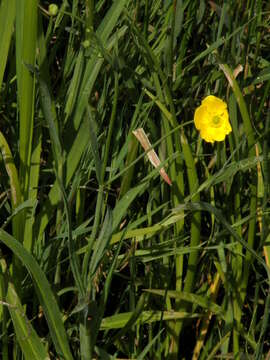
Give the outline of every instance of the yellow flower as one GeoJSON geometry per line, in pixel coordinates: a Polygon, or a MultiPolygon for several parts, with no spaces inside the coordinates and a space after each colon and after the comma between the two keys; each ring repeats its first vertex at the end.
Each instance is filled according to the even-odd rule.
{"type": "Polygon", "coordinates": [[[220,99],[212,95],[205,97],[200,106],[195,110],[195,114],[194,118],[195,126],[200,132],[201,137],[206,141],[212,143],[215,141],[223,141],[226,135],[228,135],[232,130],[229,120],[229,117],[226,103],[220,99]]]}

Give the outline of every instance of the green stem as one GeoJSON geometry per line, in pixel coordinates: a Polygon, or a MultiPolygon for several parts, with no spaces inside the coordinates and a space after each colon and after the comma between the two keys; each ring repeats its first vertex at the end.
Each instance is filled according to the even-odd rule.
{"type": "MultiPolygon", "coordinates": [[[[248,147],[248,156],[252,157],[256,157],[254,132],[252,126],[246,104],[243,97],[242,93],[234,76],[232,71],[227,64],[219,64],[220,67],[224,73],[234,93],[242,118],[247,139],[248,147]]],[[[248,231],[248,240],[247,242],[250,248],[253,249],[255,237],[256,221],[257,193],[257,177],[254,172],[250,185],[250,202],[249,206],[250,212],[250,217],[248,231]]],[[[241,283],[240,296],[236,296],[234,300],[238,303],[233,305],[236,310],[237,308],[237,321],[241,322],[242,309],[242,305],[246,296],[250,265],[252,264],[253,258],[251,252],[247,252],[243,270],[243,274],[241,283]]],[[[234,331],[233,341],[234,339],[234,352],[235,356],[239,357],[239,343],[238,334],[234,331]]]]}
{"type": "MultiPolygon", "coordinates": [[[[181,141],[184,158],[187,170],[188,179],[189,187],[189,193],[192,194],[196,192],[199,186],[199,183],[195,164],[193,156],[190,147],[182,129],[181,134],[181,141]]],[[[198,259],[199,252],[195,251],[190,253],[188,261],[187,269],[187,273],[185,279],[184,292],[191,293],[193,289],[196,274],[196,270],[198,259]]],[[[195,247],[199,245],[200,241],[201,215],[200,211],[195,211],[192,216],[190,236],[190,247],[195,247]]],[[[183,322],[176,322],[175,329],[176,340],[174,344],[175,348],[173,350],[173,358],[177,359],[179,355],[179,339],[183,326],[183,322]]],[[[177,301],[175,311],[187,311],[189,304],[182,301],[177,301]]],[[[200,196],[198,192],[193,196],[191,201],[196,203],[200,201],[200,196]]],[[[177,288],[176,290],[181,291],[181,288],[177,288]]]]}
{"type": "Polygon", "coordinates": [[[18,90],[20,117],[19,132],[20,132],[19,139],[20,169],[19,174],[23,200],[28,200],[30,167],[32,148],[32,140],[34,124],[35,81],[34,76],[30,72],[26,65],[34,66],[36,57],[37,20],[38,8],[38,0],[17,0],[16,17],[16,50],[17,72],[18,90]]]}
{"type": "Polygon", "coordinates": [[[147,40],[148,29],[149,19],[149,0],[145,0],[145,4],[144,17],[144,29],[143,34],[144,32],[144,36],[147,40]]]}
{"type": "Polygon", "coordinates": [[[70,259],[70,263],[74,279],[79,292],[79,296],[83,298],[85,291],[81,275],[79,261],[78,257],[75,251],[73,240],[71,225],[71,216],[68,201],[63,183],[63,154],[61,145],[56,126],[57,121],[55,121],[52,111],[52,103],[50,93],[48,87],[46,83],[38,73],[37,77],[39,81],[40,96],[43,113],[48,125],[49,131],[52,147],[53,156],[55,163],[54,169],[57,183],[62,196],[67,224],[68,240],[68,246],[70,259]]]}
{"type": "MultiPolygon", "coordinates": [[[[13,213],[16,208],[22,201],[22,197],[19,180],[18,174],[11,151],[7,142],[1,131],[0,133],[0,150],[2,154],[3,159],[6,171],[8,175],[10,184],[11,200],[12,207],[13,213]]],[[[13,233],[19,241],[23,241],[24,216],[23,211],[19,213],[12,220],[12,227],[13,233]]],[[[19,285],[21,281],[21,277],[23,273],[21,266],[21,262],[15,257],[13,261],[14,267],[13,273],[16,285],[19,285]]]]}
{"type": "Polygon", "coordinates": [[[94,13],[95,7],[94,0],[85,0],[85,5],[86,17],[85,22],[86,28],[85,26],[86,31],[85,38],[89,40],[91,33],[94,29],[94,13]]]}
{"type": "Polygon", "coordinates": [[[169,44],[168,49],[167,55],[168,60],[167,64],[168,70],[168,80],[170,85],[172,84],[173,78],[173,70],[174,50],[174,42],[175,26],[176,6],[177,0],[173,0],[172,9],[171,25],[170,32],[169,44]]]}
{"type": "Polygon", "coordinates": [[[103,166],[101,174],[101,183],[103,184],[104,182],[105,174],[109,156],[110,152],[110,148],[112,135],[114,127],[116,116],[117,107],[119,91],[119,77],[118,73],[114,73],[114,94],[112,110],[109,124],[109,128],[106,141],[104,157],[103,162],[103,166]]]}
{"type": "MultiPolygon", "coordinates": [[[[102,212],[103,194],[103,187],[101,184],[98,191],[97,201],[95,211],[94,222],[92,230],[89,241],[88,242],[87,249],[83,260],[82,273],[82,278],[84,279],[84,283],[87,284],[87,273],[90,257],[91,256],[95,238],[97,234],[98,228],[99,225],[102,212]]],[[[92,286],[89,283],[87,287],[92,286]]]]}
{"type": "MultiPolygon", "coordinates": [[[[100,184],[98,194],[95,212],[94,222],[93,227],[90,238],[88,243],[88,247],[87,251],[83,260],[83,266],[82,270],[84,282],[87,283],[87,276],[88,278],[87,272],[90,258],[95,240],[102,215],[103,196],[104,188],[104,182],[107,164],[110,152],[111,141],[116,115],[117,106],[119,90],[119,77],[117,73],[115,73],[114,96],[112,110],[109,124],[109,128],[108,132],[105,146],[105,150],[102,169],[101,172],[100,184]]],[[[91,284],[88,283],[88,291],[90,288],[91,284]]]]}
{"type": "Polygon", "coordinates": [[[15,165],[11,151],[7,142],[1,131],[0,134],[0,148],[4,162],[7,174],[8,174],[10,183],[11,197],[12,206],[13,210],[21,203],[21,194],[20,187],[17,170],[15,165]]]}
{"type": "MultiPolygon", "coordinates": [[[[2,310],[0,316],[0,317],[2,324],[2,333],[1,338],[2,336],[1,343],[2,343],[1,350],[2,359],[4,360],[8,360],[9,359],[8,350],[8,344],[9,342],[7,328],[8,330],[8,311],[6,306],[2,305],[1,304],[2,310]]],[[[0,268],[0,299],[2,300],[6,299],[7,287],[5,274],[6,270],[6,265],[4,261],[1,261],[0,268]]],[[[2,252],[1,254],[0,252],[1,256],[2,258],[2,252]]]]}
{"type": "MultiPolygon", "coordinates": [[[[181,140],[184,157],[187,169],[188,180],[189,184],[189,193],[191,194],[196,192],[199,186],[199,183],[195,164],[193,156],[190,147],[186,138],[182,130],[181,136],[181,140]]],[[[194,281],[196,272],[196,268],[198,257],[198,252],[194,250],[189,256],[188,266],[187,270],[187,274],[185,278],[184,292],[191,292],[193,288],[194,281]]],[[[200,241],[201,215],[200,211],[198,211],[193,214],[191,226],[191,234],[190,247],[195,247],[199,245],[200,241]]],[[[200,202],[200,195],[198,191],[193,197],[191,201],[194,202],[200,202]]]]}

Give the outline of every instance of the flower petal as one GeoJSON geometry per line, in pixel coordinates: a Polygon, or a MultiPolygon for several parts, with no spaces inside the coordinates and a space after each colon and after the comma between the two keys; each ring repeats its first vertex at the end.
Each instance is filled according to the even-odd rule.
{"type": "Polygon", "coordinates": [[[208,111],[211,111],[211,113],[216,113],[223,112],[223,110],[227,109],[227,104],[222,100],[212,95],[209,95],[202,101],[202,105],[204,105],[208,107],[208,111]]]}
{"type": "Polygon", "coordinates": [[[210,120],[208,111],[206,106],[200,105],[195,111],[194,119],[195,125],[195,127],[199,130],[203,127],[207,125],[207,124],[210,120]]]}
{"type": "Polygon", "coordinates": [[[203,128],[200,132],[201,138],[207,142],[209,142],[213,143],[214,141],[213,135],[211,131],[209,131],[209,128],[203,128]]]}
{"type": "Polygon", "coordinates": [[[226,134],[224,131],[224,128],[219,128],[217,129],[213,129],[216,130],[211,133],[213,133],[213,137],[215,141],[224,141],[226,134]]]}
{"type": "Polygon", "coordinates": [[[226,132],[226,134],[229,134],[232,130],[231,123],[230,125],[229,121],[227,121],[224,126],[224,128],[226,132]]]}

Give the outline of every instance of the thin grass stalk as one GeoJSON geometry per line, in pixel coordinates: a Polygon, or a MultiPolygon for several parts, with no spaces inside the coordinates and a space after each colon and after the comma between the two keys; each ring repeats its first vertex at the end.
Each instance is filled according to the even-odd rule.
{"type": "MultiPolygon", "coordinates": [[[[7,173],[9,178],[11,198],[12,210],[14,212],[16,208],[21,204],[22,198],[19,180],[18,174],[11,151],[7,142],[1,131],[0,134],[0,151],[1,151],[5,167],[7,173]]],[[[12,227],[14,236],[17,236],[18,240],[20,238],[23,226],[22,224],[23,220],[22,213],[18,213],[12,220],[12,227]]],[[[16,264],[17,262],[16,258],[15,260],[16,264]]]]}
{"type": "Polygon", "coordinates": [[[6,66],[7,64],[9,50],[13,32],[14,32],[14,23],[16,11],[16,0],[2,0],[0,6],[0,51],[1,55],[0,62],[0,90],[2,87],[2,83],[6,66]]]}
{"type": "Polygon", "coordinates": [[[83,297],[85,295],[85,291],[83,283],[79,266],[79,261],[76,253],[74,248],[72,232],[71,227],[71,220],[68,201],[67,198],[63,183],[63,160],[62,149],[60,141],[53,116],[52,111],[51,99],[48,87],[44,80],[38,75],[40,93],[42,109],[46,120],[48,125],[50,137],[52,145],[53,156],[55,163],[55,174],[57,183],[61,193],[64,205],[64,209],[67,223],[68,237],[68,244],[70,260],[71,267],[74,279],[79,292],[80,297],[83,297]]]}
{"type": "MultiPolygon", "coordinates": [[[[174,134],[167,136],[171,130],[171,126],[164,114],[162,114],[163,124],[165,135],[167,138],[167,143],[166,143],[168,154],[174,154],[174,146],[178,143],[174,144],[174,134]]],[[[183,260],[183,256],[176,256],[175,262],[176,266],[176,289],[178,290],[182,285],[183,260]]],[[[170,322],[168,326],[170,330],[174,335],[172,338],[168,336],[168,343],[172,341],[172,357],[175,350],[175,357],[178,351],[178,335],[175,334],[175,324],[170,322]]],[[[176,162],[173,162],[170,167],[170,175],[174,185],[174,189],[183,183],[183,178],[182,175],[180,181],[176,181],[179,176],[177,173],[177,169],[176,162]]],[[[153,77],[155,83],[158,96],[162,104],[164,101],[164,97],[162,92],[157,74],[155,73],[153,77]]],[[[175,230],[176,235],[180,234],[183,228],[184,224],[184,220],[180,220],[176,225],[175,230]]],[[[179,196],[177,196],[178,191],[174,191],[171,195],[173,202],[174,206],[177,206],[179,203],[179,196]]],[[[167,306],[171,309],[171,302],[169,298],[167,298],[167,306]]],[[[171,115],[172,122],[176,123],[176,118],[171,115]]],[[[174,106],[172,102],[171,103],[172,108],[174,111],[174,106]]],[[[171,99],[170,93],[168,94],[170,99],[171,99]]],[[[178,146],[175,147],[178,148],[178,146]]]]}
{"type": "MultiPolygon", "coordinates": [[[[188,180],[189,184],[189,190],[190,194],[195,193],[199,187],[199,183],[195,164],[193,156],[189,145],[187,139],[184,134],[184,132],[182,129],[181,136],[181,140],[184,157],[187,169],[188,180]]],[[[189,255],[189,259],[187,269],[187,273],[185,279],[184,292],[192,292],[193,287],[196,273],[196,267],[199,253],[194,251],[189,255]]],[[[195,247],[199,245],[200,241],[201,215],[200,211],[195,212],[192,218],[191,229],[191,234],[190,247],[195,247]]],[[[193,202],[200,202],[200,195],[198,192],[192,199],[193,202]]]]}
{"type": "MultiPolygon", "coordinates": [[[[137,140],[133,135],[131,132],[129,135],[131,138],[128,147],[128,152],[127,154],[125,168],[127,168],[128,169],[123,177],[121,181],[121,185],[119,194],[119,198],[121,198],[130,188],[132,181],[135,168],[135,166],[133,166],[129,167],[129,165],[136,161],[137,153],[139,144],[137,140]]],[[[136,106],[136,108],[132,118],[131,125],[131,130],[133,130],[134,124],[139,116],[141,109],[142,109],[143,93],[142,93],[136,106]]]]}
{"type": "MultiPolygon", "coordinates": [[[[202,321],[199,332],[199,336],[197,339],[196,344],[194,348],[192,359],[193,360],[198,360],[200,355],[201,350],[205,342],[206,336],[208,332],[211,319],[213,315],[211,311],[208,311],[207,315],[202,321]]],[[[211,298],[213,302],[215,302],[217,297],[221,282],[221,278],[218,272],[215,275],[214,279],[210,287],[211,298]]]]}
{"type": "Polygon", "coordinates": [[[94,244],[95,239],[98,232],[98,228],[99,226],[102,213],[103,198],[104,188],[103,190],[103,185],[100,185],[99,188],[97,198],[95,211],[94,222],[89,241],[88,240],[87,250],[85,255],[83,259],[82,272],[83,281],[87,287],[89,292],[92,286],[91,282],[88,282],[88,270],[89,262],[94,244]]]}
{"type": "Polygon", "coordinates": [[[145,0],[144,17],[144,26],[143,33],[145,38],[147,38],[148,33],[149,17],[150,13],[149,15],[149,8],[150,8],[149,4],[149,0],[145,0]]]}
{"type": "MultiPolygon", "coordinates": [[[[269,134],[270,126],[270,100],[268,103],[268,109],[265,128],[265,134],[266,134],[265,138],[263,142],[263,169],[264,187],[264,191],[262,207],[262,228],[261,245],[265,246],[264,244],[266,240],[268,233],[268,224],[266,212],[267,210],[267,203],[269,198],[270,180],[269,172],[270,168],[269,163],[270,162],[269,157],[269,150],[268,139],[267,135],[269,134]]],[[[268,257],[268,265],[270,259],[268,257]]],[[[268,253],[266,252],[264,248],[264,253],[268,253]]],[[[269,246],[266,247],[269,248],[269,246]]]]}
{"type": "MultiPolygon", "coordinates": [[[[264,192],[262,206],[262,226],[261,241],[261,245],[263,245],[264,254],[267,266],[270,268],[270,249],[269,245],[264,245],[267,240],[268,232],[268,225],[267,204],[269,197],[269,152],[268,139],[266,136],[263,145],[263,164],[264,186],[264,192]]],[[[257,344],[255,355],[255,359],[258,360],[262,358],[264,343],[265,335],[266,337],[267,326],[269,323],[270,296],[270,291],[268,289],[267,299],[266,297],[265,306],[263,320],[261,328],[259,340],[257,344]]],[[[265,129],[265,133],[267,136],[270,128],[270,102],[268,102],[268,109],[265,129]]]]}
{"type": "MultiPolygon", "coordinates": [[[[240,178],[240,174],[236,174],[233,181],[234,185],[234,189],[232,201],[232,206],[230,207],[231,217],[231,223],[241,222],[241,215],[240,211],[241,207],[241,197],[240,195],[241,191],[240,178]]],[[[231,260],[234,283],[235,289],[238,289],[241,283],[242,273],[243,269],[242,246],[240,243],[236,243],[234,253],[231,260]]],[[[237,299],[237,290],[235,295],[233,294],[236,299],[233,303],[233,308],[234,316],[237,321],[240,321],[241,315],[241,305],[237,299]]],[[[236,146],[233,140],[238,137],[236,132],[233,139],[233,136],[229,136],[230,150],[233,155],[233,158],[236,162],[239,161],[239,153],[234,153],[234,149],[236,146]]],[[[233,332],[234,352],[239,354],[239,333],[234,327],[233,332]]],[[[232,111],[231,115],[231,119],[234,124],[234,131],[237,126],[236,112],[232,111]]],[[[242,226],[238,226],[236,230],[237,234],[241,237],[242,233],[242,226]]],[[[233,242],[233,237],[231,237],[231,241],[233,242]]]]}
{"type": "Polygon", "coordinates": [[[128,153],[127,155],[126,162],[125,166],[129,168],[124,177],[122,178],[120,191],[119,196],[121,198],[127,192],[131,185],[134,174],[135,166],[133,166],[129,167],[129,165],[136,161],[139,143],[135,137],[133,135],[130,140],[128,153]]]}
{"type": "Polygon", "coordinates": [[[16,53],[18,69],[18,79],[20,118],[20,140],[19,144],[20,162],[20,179],[22,194],[24,200],[28,199],[29,183],[29,178],[30,164],[32,149],[33,126],[35,93],[35,80],[33,75],[25,65],[27,64],[33,66],[35,65],[36,53],[37,27],[37,10],[38,0],[17,0],[17,9],[16,18],[20,19],[21,23],[16,22],[18,27],[17,31],[23,31],[16,40],[16,45],[18,50],[16,53]]]}
{"type": "Polygon", "coordinates": [[[257,360],[259,360],[263,358],[263,349],[265,345],[265,339],[269,324],[269,320],[270,300],[270,289],[268,289],[267,298],[266,296],[265,305],[264,314],[263,316],[261,329],[260,333],[259,340],[257,343],[254,359],[257,360]]]}
{"type": "Polygon", "coordinates": [[[86,14],[85,21],[85,39],[88,40],[89,40],[91,36],[91,32],[94,31],[94,19],[95,5],[95,1],[93,0],[85,0],[85,16],[86,14]]]}
{"type": "Polygon", "coordinates": [[[101,174],[101,180],[103,184],[104,182],[106,169],[109,157],[110,152],[111,142],[114,126],[116,118],[118,100],[119,92],[119,76],[117,72],[114,72],[114,95],[112,108],[111,115],[109,123],[109,127],[107,137],[106,139],[105,150],[102,169],[101,174]]]}
{"type": "Polygon", "coordinates": [[[7,328],[8,330],[8,312],[7,307],[3,304],[1,303],[3,298],[5,300],[7,291],[6,286],[6,278],[4,273],[5,271],[5,267],[4,269],[2,264],[2,267],[0,264],[0,316],[0,320],[2,324],[1,345],[1,355],[3,360],[9,360],[8,348],[8,344],[9,342],[7,328]]]}
{"type": "MultiPolygon", "coordinates": [[[[199,183],[195,164],[193,156],[190,147],[186,138],[183,129],[181,132],[181,141],[184,158],[187,170],[188,179],[189,187],[189,193],[192,194],[196,192],[199,186],[199,183]]],[[[183,291],[188,293],[192,292],[196,275],[196,266],[197,266],[199,251],[192,251],[189,256],[187,268],[187,272],[185,278],[185,282],[183,291]]],[[[191,228],[190,233],[190,247],[195,247],[199,245],[200,241],[201,213],[200,211],[197,211],[192,214],[191,228]]],[[[183,326],[183,321],[178,321],[175,326],[175,332],[176,340],[174,343],[175,348],[173,351],[173,358],[177,359],[180,356],[179,339],[183,326]]],[[[187,311],[189,304],[179,300],[176,304],[176,311],[187,311]]],[[[200,194],[197,192],[192,198],[191,202],[200,202],[200,194]]],[[[181,291],[181,288],[176,290],[181,291]]]]}
{"type": "Polygon", "coordinates": [[[88,283],[88,291],[90,291],[91,283],[88,278],[88,267],[91,254],[94,244],[95,239],[98,231],[98,229],[102,215],[103,196],[104,188],[104,182],[107,164],[110,152],[111,140],[115,122],[119,90],[119,77],[117,73],[115,73],[114,96],[112,110],[110,119],[108,132],[106,140],[104,156],[101,172],[99,189],[97,199],[95,214],[93,227],[90,238],[88,244],[88,249],[83,260],[83,265],[82,270],[83,276],[85,283],[88,283]]]}
{"type": "MultiPolygon", "coordinates": [[[[232,71],[227,64],[219,64],[220,67],[224,73],[233,91],[243,120],[248,146],[248,154],[251,158],[256,156],[255,145],[255,141],[254,134],[252,126],[246,104],[243,97],[242,93],[234,76],[232,71]]],[[[250,187],[250,202],[249,206],[251,219],[249,220],[248,231],[248,240],[247,242],[250,248],[253,249],[254,245],[256,222],[256,216],[253,216],[256,214],[257,200],[257,178],[254,171],[250,187]]],[[[240,297],[240,300],[237,295],[235,301],[239,304],[234,304],[234,309],[239,309],[237,312],[237,320],[240,324],[242,312],[241,308],[242,308],[247,291],[247,286],[249,274],[249,269],[253,259],[251,252],[247,252],[243,270],[243,277],[241,282],[240,297]]],[[[234,348],[234,355],[239,359],[239,338],[238,333],[234,332],[234,340],[233,344],[234,348]]]]}
{"type": "Polygon", "coordinates": [[[17,171],[11,151],[7,142],[1,131],[0,134],[0,147],[6,170],[7,173],[9,177],[11,194],[11,200],[13,211],[21,202],[21,194],[19,180],[17,171]]]}
{"type": "MultiPolygon", "coordinates": [[[[39,201],[37,200],[38,192],[38,187],[40,171],[42,140],[42,131],[41,124],[37,124],[34,129],[34,134],[32,150],[31,159],[30,173],[29,180],[29,199],[33,199],[33,203],[39,201]]],[[[33,249],[33,226],[35,218],[31,215],[31,211],[27,211],[25,220],[24,233],[24,242],[25,248],[31,252],[33,249]]]]}
{"type": "Polygon", "coordinates": [[[172,6],[171,25],[170,23],[171,28],[169,40],[169,42],[167,54],[167,65],[168,83],[171,85],[173,81],[173,76],[174,56],[174,40],[175,28],[175,24],[176,10],[177,0],[173,0],[172,6]]]}
{"type": "Polygon", "coordinates": [[[256,17],[256,49],[255,54],[253,60],[253,67],[256,67],[258,59],[260,48],[262,32],[261,33],[262,14],[262,0],[257,0],[256,3],[255,12],[257,16],[256,17]]]}
{"type": "MultiPolygon", "coordinates": [[[[241,254],[242,250],[242,246],[238,243],[235,248],[235,254],[232,260],[232,267],[235,284],[235,290],[237,290],[241,283],[241,278],[243,274],[242,272],[243,268],[243,262],[241,254]]],[[[242,304],[240,303],[236,293],[233,295],[235,299],[233,302],[233,310],[235,319],[240,323],[241,319],[241,308],[242,304]]],[[[239,332],[235,329],[233,329],[233,338],[234,354],[239,354],[240,349],[239,344],[239,332]]],[[[237,191],[234,197],[234,204],[233,202],[234,209],[240,209],[241,204],[240,193],[241,192],[237,191]]],[[[238,213],[234,218],[234,222],[240,221],[242,216],[238,213]]],[[[236,176],[236,189],[239,189],[239,176],[236,176]]],[[[236,231],[240,237],[241,235],[241,231],[242,227],[240,225],[236,231]]],[[[233,237],[231,237],[231,238],[233,242],[233,237]]]]}

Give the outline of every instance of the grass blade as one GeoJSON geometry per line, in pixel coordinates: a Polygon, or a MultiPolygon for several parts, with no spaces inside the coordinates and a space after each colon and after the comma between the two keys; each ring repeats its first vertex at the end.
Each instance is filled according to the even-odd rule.
{"type": "Polygon", "coordinates": [[[1,55],[0,60],[0,88],[1,90],[4,73],[6,66],[11,39],[12,35],[14,31],[14,24],[16,9],[16,0],[2,0],[0,6],[0,51],[1,55]]]}
{"type": "Polygon", "coordinates": [[[40,268],[38,264],[31,254],[27,252],[21,244],[13,237],[0,228],[0,241],[4,243],[22,262],[27,268],[33,278],[38,297],[44,311],[50,330],[51,336],[58,354],[68,360],[73,359],[69,347],[66,333],[63,325],[62,318],[58,305],[45,275],[40,268]]]}
{"type": "Polygon", "coordinates": [[[41,360],[49,360],[50,358],[44,346],[30,322],[26,316],[24,309],[12,283],[9,278],[6,269],[6,265],[4,260],[1,260],[1,264],[2,268],[0,276],[5,278],[6,284],[7,289],[5,298],[8,309],[13,323],[17,339],[20,345],[22,351],[26,359],[41,360]]]}
{"type": "Polygon", "coordinates": [[[37,24],[38,0],[17,0],[16,15],[16,53],[17,71],[18,91],[20,115],[20,145],[19,149],[20,157],[20,182],[24,201],[28,198],[29,186],[29,177],[32,146],[34,107],[35,95],[35,80],[33,76],[25,65],[28,64],[35,67],[36,51],[37,29],[37,24]]]}

